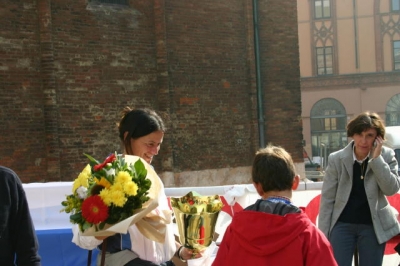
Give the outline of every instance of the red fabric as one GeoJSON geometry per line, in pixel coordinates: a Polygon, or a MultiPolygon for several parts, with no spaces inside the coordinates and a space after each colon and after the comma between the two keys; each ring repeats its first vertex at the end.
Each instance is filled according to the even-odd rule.
{"type": "Polygon", "coordinates": [[[227,203],[227,202],[223,196],[220,196],[222,202],[224,206],[223,207],[221,211],[225,212],[231,216],[231,217],[235,216],[233,215],[238,212],[243,210],[243,207],[239,204],[236,201],[235,204],[233,206],[229,206],[227,203]]]}
{"type": "Polygon", "coordinates": [[[315,226],[310,220],[305,213],[294,213],[283,216],[253,211],[242,211],[235,214],[231,224],[227,229],[218,251],[217,256],[212,265],[214,266],[255,265],[297,265],[318,266],[322,265],[326,266],[337,265],[330,244],[326,238],[315,226]]]}
{"type": "MultiPolygon", "coordinates": [[[[388,255],[396,253],[397,253],[394,249],[396,245],[400,243],[400,235],[396,235],[398,236],[395,236],[386,243],[385,253],[383,254],[388,255]]],[[[400,194],[396,194],[392,196],[388,196],[387,198],[391,206],[394,207],[400,214],[400,194]]]]}
{"type": "Polygon", "coordinates": [[[313,223],[316,225],[317,224],[316,222],[319,211],[319,207],[320,203],[321,194],[319,194],[310,201],[305,209],[305,212],[313,223]]]}

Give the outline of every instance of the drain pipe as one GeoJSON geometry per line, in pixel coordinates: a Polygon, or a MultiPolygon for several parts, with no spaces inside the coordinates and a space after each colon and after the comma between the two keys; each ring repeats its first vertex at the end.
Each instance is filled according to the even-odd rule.
{"type": "Polygon", "coordinates": [[[263,97],[261,80],[260,65],[260,61],[259,40],[258,17],[258,4],[257,0],[253,0],[253,13],[254,35],[254,47],[255,53],[256,75],[257,97],[257,106],[258,120],[259,136],[259,140],[260,148],[264,148],[266,146],[265,139],[264,115],[263,106],[263,97]]]}

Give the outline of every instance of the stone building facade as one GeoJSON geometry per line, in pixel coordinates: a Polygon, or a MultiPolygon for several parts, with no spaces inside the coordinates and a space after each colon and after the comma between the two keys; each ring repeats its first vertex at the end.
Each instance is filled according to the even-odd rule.
{"type": "Polygon", "coordinates": [[[58,0],[3,0],[0,9],[0,163],[15,170],[25,182],[72,181],[87,163],[85,152],[101,160],[111,152],[121,152],[116,125],[123,107],[150,107],[161,113],[166,121],[168,128],[161,150],[154,162],[154,167],[163,179],[166,186],[199,186],[250,183],[249,169],[254,155],[261,144],[260,135],[265,141],[284,146],[291,153],[299,168],[303,170],[300,80],[296,1],[266,0],[257,1],[243,0],[200,1],[186,0],[140,0],[118,1],[58,0]],[[256,32],[253,24],[255,16],[258,20],[256,32]]]}
{"type": "Polygon", "coordinates": [[[328,0],[299,0],[298,5],[298,20],[301,76],[303,135],[306,143],[305,148],[309,156],[326,166],[324,162],[329,154],[346,146],[349,140],[346,134],[346,125],[349,120],[363,111],[370,111],[377,112],[386,122],[386,126],[400,126],[400,0],[356,0],[350,1],[328,0]]]}

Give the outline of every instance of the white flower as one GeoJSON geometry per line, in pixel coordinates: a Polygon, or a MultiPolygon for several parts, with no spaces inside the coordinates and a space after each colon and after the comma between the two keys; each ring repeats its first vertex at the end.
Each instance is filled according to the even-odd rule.
{"type": "Polygon", "coordinates": [[[106,170],[107,177],[108,176],[115,176],[115,169],[113,168],[108,169],[110,170],[106,170]]]}
{"type": "Polygon", "coordinates": [[[87,188],[82,186],[80,186],[76,191],[80,199],[85,199],[87,195],[87,188]]]}

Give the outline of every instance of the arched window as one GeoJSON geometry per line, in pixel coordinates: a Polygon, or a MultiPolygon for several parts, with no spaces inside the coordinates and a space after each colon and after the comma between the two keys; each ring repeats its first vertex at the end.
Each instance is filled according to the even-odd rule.
{"type": "Polygon", "coordinates": [[[397,94],[392,97],[391,97],[386,106],[386,110],[385,114],[386,118],[386,126],[400,126],[400,94],[397,94]]]}
{"type": "MultiPolygon", "coordinates": [[[[327,157],[330,153],[341,149],[347,145],[347,136],[346,132],[347,116],[344,106],[338,101],[332,98],[324,98],[315,103],[311,110],[310,118],[311,124],[312,157],[322,157],[326,161],[327,157]]],[[[319,162],[325,166],[325,162],[319,162]]]]}

